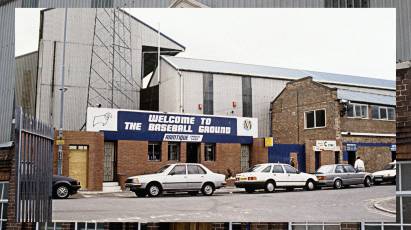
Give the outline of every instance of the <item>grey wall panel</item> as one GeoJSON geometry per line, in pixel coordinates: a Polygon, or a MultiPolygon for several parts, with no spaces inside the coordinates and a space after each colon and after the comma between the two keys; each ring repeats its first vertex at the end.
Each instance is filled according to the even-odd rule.
{"type": "Polygon", "coordinates": [[[183,86],[184,90],[183,94],[184,112],[186,113],[199,114],[203,114],[204,108],[203,106],[200,110],[199,105],[203,104],[203,74],[201,73],[189,72],[182,71],[183,81],[183,86]]]}
{"type": "Polygon", "coordinates": [[[0,143],[6,142],[10,140],[11,129],[12,125],[13,105],[14,98],[15,76],[15,61],[14,57],[15,53],[15,41],[14,30],[15,32],[14,21],[15,13],[14,8],[21,7],[21,1],[13,1],[1,6],[0,9],[0,26],[1,30],[0,35],[0,103],[1,107],[0,112],[0,143]]]}
{"type": "Polygon", "coordinates": [[[396,16],[397,28],[396,32],[397,48],[396,52],[397,54],[397,60],[404,61],[411,60],[411,5],[411,1],[407,0],[371,0],[370,5],[374,8],[396,8],[396,16]]]}
{"type": "Polygon", "coordinates": [[[37,85],[37,76],[38,56],[38,52],[32,52],[32,53],[20,56],[21,57],[16,57],[16,71],[15,104],[22,107],[24,112],[31,115],[35,116],[36,93],[37,85]]]}
{"type": "Polygon", "coordinates": [[[213,74],[214,94],[213,93],[214,109],[214,115],[237,116],[242,116],[242,78],[237,76],[213,74]],[[235,102],[237,106],[233,107],[233,102],[235,102]]]}
{"type": "MultiPolygon", "coordinates": [[[[167,63],[163,60],[161,60],[161,70],[159,90],[159,111],[176,112],[180,112],[180,81],[179,77],[178,72],[167,63]]],[[[157,79],[157,74],[153,76],[155,81],[157,79]]],[[[185,86],[188,87],[190,86],[185,86]]]]}
{"type": "Polygon", "coordinates": [[[76,8],[87,7],[91,7],[91,1],[93,0],[69,0],[71,1],[63,0],[39,0],[39,8],[58,8],[67,7],[76,8]]]}
{"type": "Polygon", "coordinates": [[[113,4],[115,8],[116,7],[127,7],[146,8],[165,8],[169,7],[173,0],[114,0],[113,4]]]}

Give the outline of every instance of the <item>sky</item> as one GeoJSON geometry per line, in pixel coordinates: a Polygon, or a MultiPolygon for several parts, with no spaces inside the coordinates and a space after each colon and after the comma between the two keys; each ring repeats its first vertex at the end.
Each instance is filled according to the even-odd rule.
{"type": "MultiPolygon", "coordinates": [[[[126,9],[131,14],[155,28],[160,27],[160,31],[186,47],[186,51],[177,56],[226,61],[328,72],[395,80],[395,9],[126,9]]],[[[16,56],[37,50],[39,26],[39,9],[16,9],[16,56]]]]}

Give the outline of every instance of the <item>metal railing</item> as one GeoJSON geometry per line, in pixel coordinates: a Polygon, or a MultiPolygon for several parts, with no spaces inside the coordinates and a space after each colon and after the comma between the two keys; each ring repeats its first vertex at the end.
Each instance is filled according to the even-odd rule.
{"type": "Polygon", "coordinates": [[[52,184],[54,129],[31,116],[24,113],[21,108],[16,108],[15,145],[15,163],[16,161],[15,169],[16,187],[15,198],[16,202],[15,211],[16,222],[47,222],[52,220],[52,184]]]}

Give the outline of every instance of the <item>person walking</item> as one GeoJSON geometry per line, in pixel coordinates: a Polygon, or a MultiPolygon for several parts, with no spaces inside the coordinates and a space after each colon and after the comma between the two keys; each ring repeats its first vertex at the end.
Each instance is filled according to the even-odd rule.
{"type": "Polygon", "coordinates": [[[364,162],[358,155],[356,162],[355,160],[354,168],[359,172],[365,172],[365,167],[364,162]]]}

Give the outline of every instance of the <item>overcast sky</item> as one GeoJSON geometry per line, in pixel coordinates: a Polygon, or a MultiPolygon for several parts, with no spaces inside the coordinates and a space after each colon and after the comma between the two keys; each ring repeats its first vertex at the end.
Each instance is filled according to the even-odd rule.
{"type": "MultiPolygon", "coordinates": [[[[152,26],[156,28],[160,22],[161,31],[186,47],[186,51],[179,56],[282,67],[383,78],[395,80],[395,9],[199,9],[127,9],[131,14],[152,26]]],[[[16,9],[16,56],[36,50],[38,41],[39,9],[16,9]]]]}

